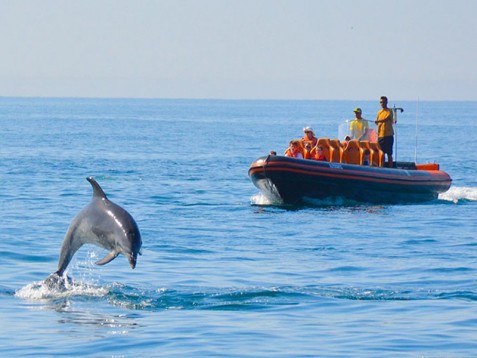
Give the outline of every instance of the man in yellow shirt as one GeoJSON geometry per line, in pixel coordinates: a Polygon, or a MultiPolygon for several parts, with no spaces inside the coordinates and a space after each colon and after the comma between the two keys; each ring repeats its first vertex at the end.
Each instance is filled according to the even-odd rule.
{"type": "Polygon", "coordinates": [[[367,134],[366,130],[368,129],[368,121],[361,116],[363,111],[359,108],[355,108],[354,111],[355,115],[355,119],[350,122],[350,125],[351,139],[365,140],[367,134]]]}
{"type": "Polygon", "coordinates": [[[384,153],[387,157],[387,166],[391,168],[393,167],[393,160],[392,156],[393,152],[394,137],[393,122],[393,115],[391,109],[387,108],[388,100],[386,96],[381,96],[380,100],[380,104],[382,109],[378,111],[376,120],[375,122],[378,126],[378,142],[379,146],[384,153]]]}

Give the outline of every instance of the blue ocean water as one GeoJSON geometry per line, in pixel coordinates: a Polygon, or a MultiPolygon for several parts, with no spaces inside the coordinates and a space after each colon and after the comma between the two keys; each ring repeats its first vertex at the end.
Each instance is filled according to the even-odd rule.
{"type": "Polygon", "coordinates": [[[0,150],[0,248],[2,267],[0,274],[0,356],[80,356],[125,357],[141,354],[147,356],[380,356],[474,356],[477,351],[477,188],[476,169],[477,102],[389,102],[405,109],[397,124],[398,160],[436,161],[454,178],[452,188],[433,202],[409,205],[369,205],[337,200],[308,202],[292,207],[268,202],[250,182],[246,172],[252,161],[272,149],[282,152],[290,139],[301,137],[302,126],[311,125],[318,136],[336,137],[338,124],[353,117],[352,108],[361,106],[364,118],[373,119],[378,109],[378,101],[274,101],[0,98],[1,145],[0,150]],[[92,190],[85,177],[94,175],[111,200],[126,208],[136,219],[143,237],[143,252],[134,271],[122,255],[103,267],[93,264],[106,253],[95,246],[85,246],[77,253],[67,272],[75,281],[65,293],[46,289],[41,282],[56,269],[62,239],[74,215],[90,202],[92,190]]]}

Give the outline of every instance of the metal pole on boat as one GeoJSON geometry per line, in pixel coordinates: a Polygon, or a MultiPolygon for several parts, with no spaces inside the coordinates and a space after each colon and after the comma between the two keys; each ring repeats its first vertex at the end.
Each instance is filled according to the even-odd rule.
{"type": "MultiPolygon", "coordinates": [[[[393,116],[393,123],[396,124],[397,124],[397,113],[399,110],[401,114],[404,110],[403,108],[393,106],[392,110],[393,116]]],[[[397,163],[397,126],[395,129],[395,160],[397,163]]]]}
{"type": "Polygon", "coordinates": [[[418,137],[418,126],[419,108],[419,96],[417,102],[416,119],[416,125],[415,142],[415,163],[417,163],[417,155],[418,137]]]}

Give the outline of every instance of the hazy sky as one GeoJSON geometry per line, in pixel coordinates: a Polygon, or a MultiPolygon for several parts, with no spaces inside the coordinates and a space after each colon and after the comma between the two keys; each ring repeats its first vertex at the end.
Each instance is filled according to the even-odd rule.
{"type": "Polygon", "coordinates": [[[471,0],[164,0],[70,0],[0,0],[0,96],[32,96],[194,98],[281,99],[375,99],[384,94],[393,99],[450,100],[477,100],[477,0],[471,0]]]}

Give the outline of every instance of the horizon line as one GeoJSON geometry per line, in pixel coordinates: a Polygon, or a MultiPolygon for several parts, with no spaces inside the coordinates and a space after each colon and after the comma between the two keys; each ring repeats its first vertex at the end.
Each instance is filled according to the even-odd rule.
{"type": "MultiPolygon", "coordinates": [[[[192,100],[203,101],[270,101],[310,101],[308,102],[317,101],[315,102],[324,101],[341,101],[345,102],[356,101],[377,101],[380,96],[373,99],[338,99],[328,98],[329,99],[314,98],[238,98],[196,97],[138,97],[116,96],[42,96],[20,95],[0,95],[0,99],[73,99],[96,100],[174,100],[178,101],[183,100],[194,101],[192,100]]],[[[400,101],[409,102],[477,102],[477,99],[474,100],[470,99],[419,99],[421,98],[413,99],[401,99],[392,99],[392,102],[400,101]]]]}

